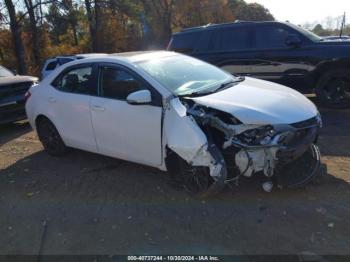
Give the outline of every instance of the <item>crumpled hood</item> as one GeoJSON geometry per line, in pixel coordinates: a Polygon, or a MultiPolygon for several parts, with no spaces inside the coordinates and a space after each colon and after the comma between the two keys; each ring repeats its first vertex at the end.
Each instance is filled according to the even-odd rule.
{"type": "Polygon", "coordinates": [[[37,77],[29,76],[22,76],[16,75],[18,76],[1,77],[0,78],[0,86],[6,85],[19,83],[26,82],[34,82],[38,80],[38,78],[37,77]]]}
{"type": "Polygon", "coordinates": [[[302,94],[290,88],[270,82],[246,77],[244,81],[232,87],[216,93],[207,96],[191,98],[196,103],[226,112],[231,114],[245,124],[290,124],[306,120],[316,116],[318,113],[316,106],[302,94]]]}

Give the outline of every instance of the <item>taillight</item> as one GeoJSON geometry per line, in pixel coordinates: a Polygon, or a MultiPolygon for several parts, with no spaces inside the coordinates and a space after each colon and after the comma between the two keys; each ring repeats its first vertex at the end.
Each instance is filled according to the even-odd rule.
{"type": "Polygon", "coordinates": [[[31,95],[30,91],[28,91],[25,93],[24,100],[25,98],[25,103],[31,96],[31,95]]]}

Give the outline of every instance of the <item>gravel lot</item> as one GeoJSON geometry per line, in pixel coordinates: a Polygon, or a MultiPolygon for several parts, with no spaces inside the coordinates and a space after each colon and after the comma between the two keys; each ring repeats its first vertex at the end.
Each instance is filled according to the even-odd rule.
{"type": "Polygon", "coordinates": [[[74,150],[62,158],[51,157],[45,153],[35,134],[26,122],[0,126],[0,254],[98,254],[273,254],[298,254],[309,252],[321,255],[350,254],[350,111],[321,110],[325,126],[322,131],[319,142],[327,172],[314,183],[301,190],[277,190],[269,194],[262,191],[258,181],[242,181],[241,186],[224,192],[215,198],[204,201],[192,199],[186,193],[171,186],[167,174],[152,168],[80,151],[74,150]]]}

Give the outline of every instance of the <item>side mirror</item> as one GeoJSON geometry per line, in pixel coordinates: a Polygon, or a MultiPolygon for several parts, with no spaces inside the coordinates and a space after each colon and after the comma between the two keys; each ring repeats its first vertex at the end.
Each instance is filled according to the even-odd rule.
{"type": "Polygon", "coordinates": [[[126,99],[129,104],[136,105],[143,105],[148,104],[152,102],[151,94],[149,90],[141,90],[132,93],[128,95],[126,99]]]}
{"type": "Polygon", "coordinates": [[[12,71],[12,72],[15,76],[18,75],[17,70],[15,69],[13,70],[12,71]]]}
{"type": "Polygon", "coordinates": [[[302,41],[301,40],[298,35],[294,34],[289,34],[291,35],[288,35],[285,42],[287,46],[298,47],[300,46],[302,41]]]}

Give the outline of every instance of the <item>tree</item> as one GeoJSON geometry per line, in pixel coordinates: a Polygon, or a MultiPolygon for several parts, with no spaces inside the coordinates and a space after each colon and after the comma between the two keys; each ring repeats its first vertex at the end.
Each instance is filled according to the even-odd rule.
{"type": "Polygon", "coordinates": [[[10,21],[10,26],[12,34],[12,36],[14,44],[14,49],[17,60],[18,65],[17,63],[18,72],[21,74],[26,74],[27,72],[27,68],[25,58],[25,53],[23,44],[21,36],[21,26],[17,19],[16,14],[16,10],[12,0],[5,0],[5,4],[7,9],[10,21]]]}
{"type": "Polygon", "coordinates": [[[40,53],[39,38],[37,26],[37,21],[35,13],[35,8],[37,7],[33,5],[33,1],[31,0],[24,0],[27,11],[29,15],[30,26],[32,45],[32,51],[35,64],[38,66],[41,64],[40,57],[40,53]]]}
{"type": "Polygon", "coordinates": [[[78,46],[79,45],[78,32],[78,21],[80,13],[78,9],[77,4],[74,4],[72,0],[64,0],[63,2],[63,6],[66,13],[67,21],[67,22],[71,27],[73,33],[74,45],[78,46]]]}
{"type": "Polygon", "coordinates": [[[321,24],[317,24],[312,31],[316,34],[318,35],[322,35],[326,32],[325,31],[322,25],[321,24]]]}
{"type": "Polygon", "coordinates": [[[0,55],[1,63],[10,67],[16,65],[21,73],[28,71],[32,74],[37,74],[42,60],[50,56],[90,52],[103,52],[110,53],[153,48],[164,48],[171,38],[172,33],[189,27],[205,25],[211,23],[219,23],[232,22],[237,19],[244,20],[273,20],[273,16],[263,6],[256,4],[248,4],[243,0],[107,0],[15,0],[19,4],[14,5],[14,0],[0,1],[0,55]],[[7,7],[4,13],[3,3],[7,7]]]}
{"type": "Polygon", "coordinates": [[[237,20],[250,21],[271,21],[275,20],[273,16],[268,9],[267,9],[263,6],[257,3],[253,3],[247,4],[245,1],[241,0],[230,0],[229,5],[234,15],[237,20]]]}
{"type": "Polygon", "coordinates": [[[176,28],[181,28],[195,26],[205,25],[211,23],[218,23],[233,22],[235,18],[231,10],[229,5],[229,1],[225,0],[218,0],[214,1],[206,0],[194,0],[190,1],[182,0],[177,0],[175,6],[175,12],[173,24],[176,28]]]}
{"type": "Polygon", "coordinates": [[[155,38],[158,45],[164,47],[167,42],[170,38],[172,34],[172,22],[174,7],[175,0],[141,0],[144,10],[145,14],[148,19],[148,21],[152,28],[151,33],[155,38]]]}
{"type": "Polygon", "coordinates": [[[89,26],[90,35],[91,41],[91,48],[93,52],[98,52],[99,50],[99,46],[97,33],[99,28],[99,24],[100,15],[99,17],[100,11],[100,4],[99,0],[94,0],[94,10],[95,16],[93,13],[93,8],[92,4],[93,0],[85,0],[85,7],[86,9],[89,26]]]}

